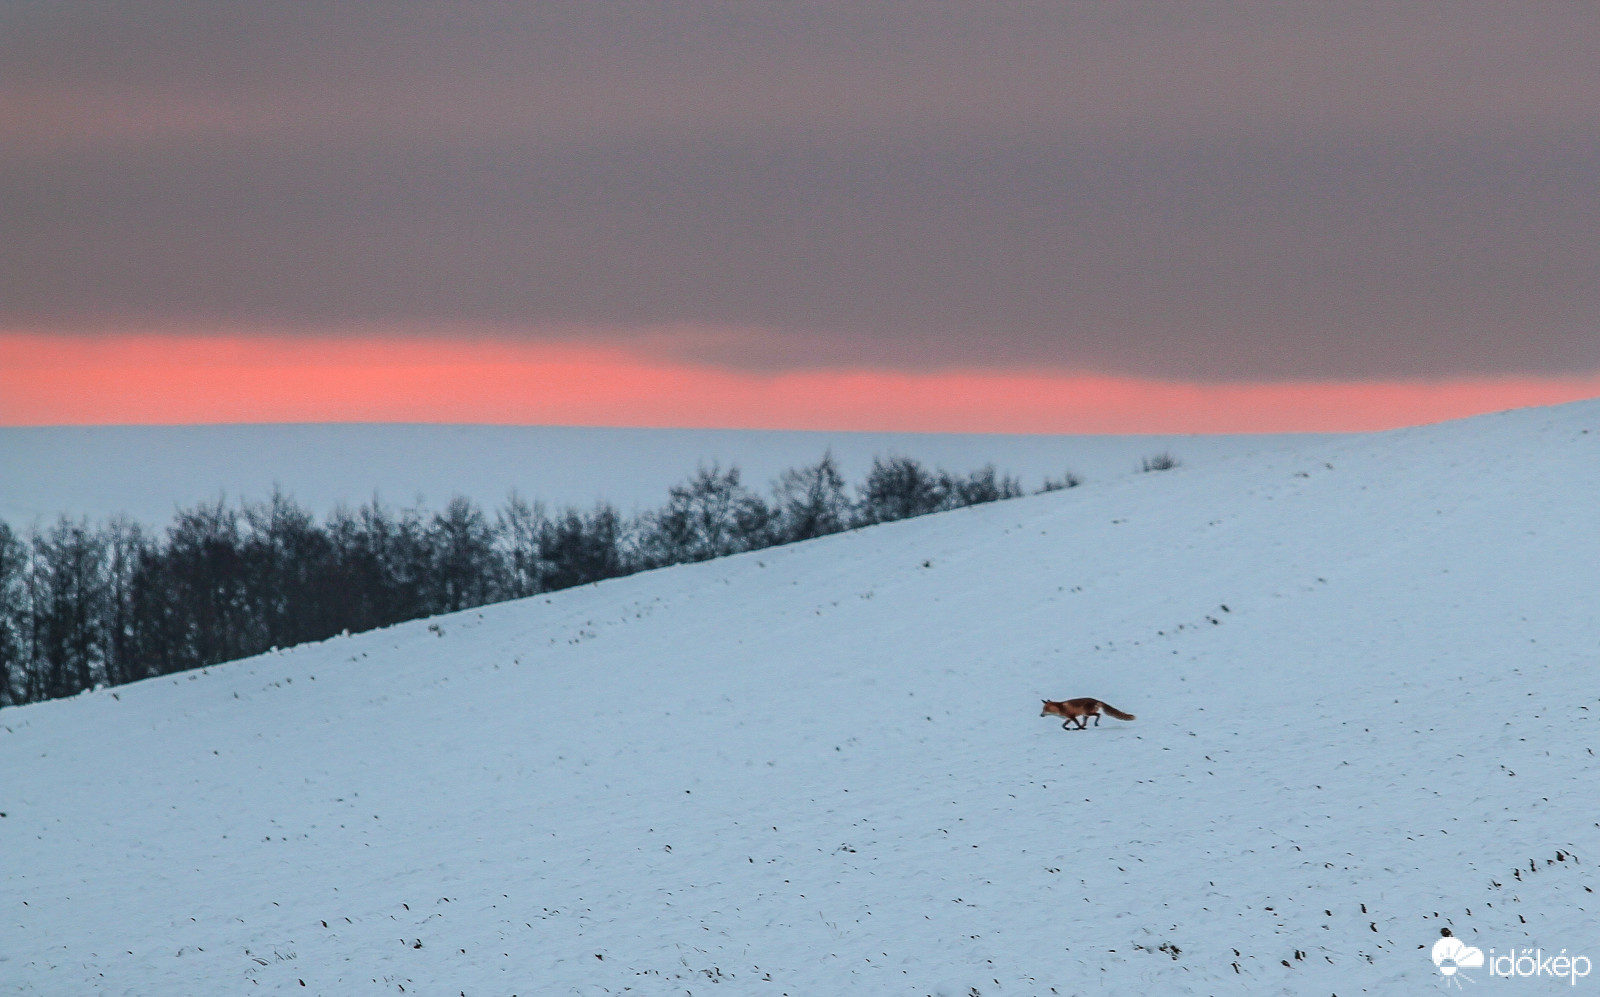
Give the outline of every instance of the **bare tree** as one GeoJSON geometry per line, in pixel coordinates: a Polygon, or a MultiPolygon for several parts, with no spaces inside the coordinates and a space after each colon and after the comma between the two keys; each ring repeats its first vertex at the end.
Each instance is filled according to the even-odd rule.
{"type": "Polygon", "coordinates": [[[270,646],[288,646],[325,637],[339,631],[324,597],[333,554],[327,532],[317,525],[313,516],[277,488],[266,503],[245,503],[243,513],[246,529],[240,545],[245,564],[249,628],[245,641],[249,650],[263,650],[270,646]]]}
{"type": "Polygon", "coordinates": [[[537,502],[529,503],[513,490],[497,517],[495,533],[498,556],[503,565],[507,597],[520,598],[544,591],[548,567],[540,554],[540,537],[548,520],[543,503],[537,502]]]}
{"type": "Polygon", "coordinates": [[[168,633],[164,643],[161,672],[210,664],[243,656],[250,645],[245,641],[250,629],[247,613],[247,566],[243,551],[239,513],[219,498],[215,504],[201,504],[190,510],[181,510],[169,531],[162,552],[163,570],[155,580],[164,585],[178,633],[168,633]]]}
{"type": "Polygon", "coordinates": [[[501,589],[494,532],[481,510],[468,499],[457,496],[433,520],[429,536],[434,554],[433,572],[435,597],[433,612],[452,612],[493,602],[501,589]]]}
{"type": "Polygon", "coordinates": [[[648,516],[642,525],[641,552],[646,563],[653,566],[704,560],[767,545],[772,513],[763,501],[741,485],[739,469],[735,466],[724,472],[715,463],[708,468],[702,465],[687,482],[670,488],[667,506],[648,516]]]}
{"type": "Polygon", "coordinates": [[[119,517],[112,520],[106,532],[106,604],[104,622],[105,627],[106,681],[113,685],[125,683],[145,676],[138,664],[140,657],[140,634],[136,596],[136,580],[141,559],[148,551],[148,542],[139,523],[119,517]]]}
{"type": "Polygon", "coordinates": [[[1061,479],[1046,478],[1039,493],[1044,493],[1078,487],[1082,484],[1082,478],[1071,471],[1066,471],[1061,479]]]}
{"type": "Polygon", "coordinates": [[[798,469],[785,470],[773,485],[775,503],[773,537],[776,542],[793,542],[844,531],[850,526],[851,507],[846,491],[846,485],[829,450],[816,464],[798,469]]]}
{"type": "Polygon", "coordinates": [[[31,666],[31,635],[32,611],[28,601],[28,576],[30,569],[27,549],[8,524],[0,520],[0,705],[28,701],[25,689],[27,671],[31,666]]]}
{"type": "Polygon", "coordinates": [[[49,698],[66,696],[91,687],[104,672],[106,599],[105,566],[107,555],[105,538],[83,521],[76,522],[62,517],[51,530],[33,537],[33,571],[35,583],[33,609],[37,654],[35,666],[43,669],[42,697],[49,698]]]}
{"type": "Polygon", "coordinates": [[[549,589],[561,589],[626,574],[631,567],[623,560],[621,542],[623,523],[614,507],[601,502],[588,515],[570,507],[560,516],[547,521],[541,527],[539,555],[548,568],[547,583],[549,589]]]}
{"type": "Polygon", "coordinates": [[[888,458],[875,458],[867,479],[861,490],[857,508],[859,521],[864,525],[899,520],[938,511],[944,504],[945,494],[939,476],[929,472],[917,461],[909,457],[892,456],[888,458]]]}
{"type": "Polygon", "coordinates": [[[940,471],[940,490],[943,494],[945,508],[955,508],[969,506],[1018,497],[1023,493],[1018,479],[1008,475],[1000,475],[992,463],[962,478],[940,471]]]}

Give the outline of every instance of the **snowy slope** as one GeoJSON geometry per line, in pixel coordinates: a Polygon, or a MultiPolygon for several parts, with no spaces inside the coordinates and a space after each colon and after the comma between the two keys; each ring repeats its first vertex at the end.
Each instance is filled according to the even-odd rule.
{"type": "MultiPolygon", "coordinates": [[[[1400,994],[1444,985],[1426,953],[1445,926],[1486,952],[1536,946],[1600,959],[1600,814],[1593,805],[1600,708],[1599,403],[1578,403],[1188,466],[610,582],[0,714],[0,988],[19,993],[638,994],[1400,994]],[[1073,733],[1037,716],[1041,697],[1098,696],[1139,717],[1073,733]]],[[[1467,988],[1558,986],[1491,978],[1478,968],[1467,988]]]]}
{"type": "Polygon", "coordinates": [[[703,463],[741,466],[745,484],[761,492],[784,469],[813,463],[830,447],[848,481],[864,479],[874,456],[896,453],[962,474],[991,462],[1020,477],[1030,491],[1070,470],[1093,481],[1125,476],[1138,468],[1143,457],[1169,450],[1188,464],[1318,441],[1317,435],[1167,436],[1082,436],[879,433],[450,425],[292,425],[0,427],[0,518],[20,528],[65,514],[102,519],[121,513],[151,526],[166,526],[176,509],[219,497],[263,500],[278,485],[319,516],[341,503],[358,506],[377,494],[391,506],[421,501],[437,510],[459,493],[493,509],[515,488],[527,499],[588,507],[601,498],[628,512],[658,507],[669,490],[703,463]]]}

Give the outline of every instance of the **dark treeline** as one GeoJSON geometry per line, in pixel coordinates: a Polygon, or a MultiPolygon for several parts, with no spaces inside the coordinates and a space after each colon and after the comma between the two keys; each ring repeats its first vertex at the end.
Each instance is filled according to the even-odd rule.
{"type": "MultiPolygon", "coordinates": [[[[989,466],[963,477],[932,469],[904,456],[876,460],[865,482],[850,490],[829,454],[813,465],[783,472],[766,498],[743,486],[738,468],[703,467],[671,491],[664,507],[629,519],[608,504],[553,512],[513,494],[493,516],[459,496],[437,513],[371,504],[333,512],[322,524],[285,494],[233,507],[220,500],[180,512],[162,535],[120,518],[102,526],[63,518],[52,527],[22,535],[0,522],[0,705],[39,701],[235,659],[271,649],[569,587],[652,568],[789,543],[868,525],[1019,496],[1019,483],[989,466]]],[[[1078,484],[1070,474],[1045,490],[1078,484]]]]}

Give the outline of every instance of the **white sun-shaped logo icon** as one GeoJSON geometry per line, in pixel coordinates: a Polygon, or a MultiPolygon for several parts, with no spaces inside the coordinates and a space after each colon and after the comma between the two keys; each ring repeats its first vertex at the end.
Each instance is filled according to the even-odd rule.
{"type": "Polygon", "coordinates": [[[1475,947],[1468,946],[1459,939],[1447,936],[1439,939],[1432,947],[1431,957],[1442,976],[1460,988],[1460,979],[1464,978],[1471,982],[1476,982],[1460,970],[1466,968],[1477,968],[1482,966],[1484,962],[1483,952],[1475,947]]]}

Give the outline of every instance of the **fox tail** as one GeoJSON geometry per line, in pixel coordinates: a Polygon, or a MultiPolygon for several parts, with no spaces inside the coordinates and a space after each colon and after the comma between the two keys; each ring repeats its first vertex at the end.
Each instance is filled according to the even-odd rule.
{"type": "Polygon", "coordinates": [[[1114,718],[1125,721],[1132,721],[1137,718],[1133,715],[1119,710],[1109,704],[1102,702],[1101,705],[1105,713],[1114,718]]]}

